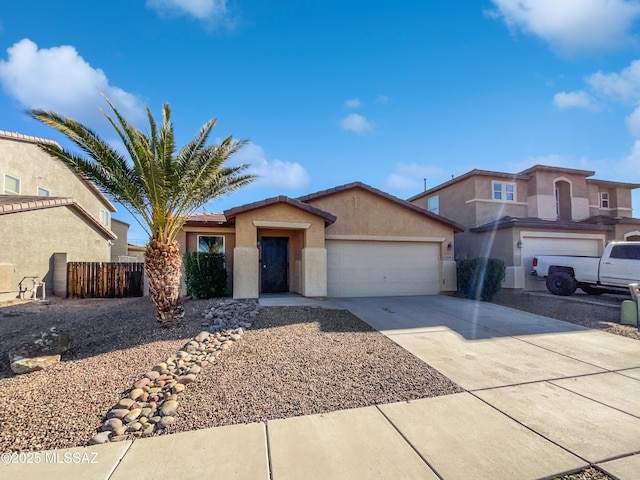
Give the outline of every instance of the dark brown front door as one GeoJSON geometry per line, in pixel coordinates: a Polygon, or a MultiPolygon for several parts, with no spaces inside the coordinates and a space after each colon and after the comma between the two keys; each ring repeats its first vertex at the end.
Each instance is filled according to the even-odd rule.
{"type": "Polygon", "coordinates": [[[261,237],[262,254],[261,271],[261,291],[264,293],[289,292],[288,265],[288,237],[261,237]]]}

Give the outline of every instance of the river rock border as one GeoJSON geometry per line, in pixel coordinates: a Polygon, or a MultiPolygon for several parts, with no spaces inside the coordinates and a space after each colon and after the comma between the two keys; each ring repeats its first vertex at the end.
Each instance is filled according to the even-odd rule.
{"type": "Polygon", "coordinates": [[[137,438],[150,435],[163,429],[174,421],[179,405],[180,394],[194,381],[203,368],[214,362],[219,355],[243,337],[245,329],[251,327],[258,313],[258,302],[254,300],[238,300],[226,299],[219,302],[201,314],[206,321],[203,326],[209,326],[209,331],[203,331],[167,360],[156,365],[133,385],[122,399],[108,411],[98,432],[90,439],[89,444],[99,444],[121,441],[131,437],[137,438]]]}

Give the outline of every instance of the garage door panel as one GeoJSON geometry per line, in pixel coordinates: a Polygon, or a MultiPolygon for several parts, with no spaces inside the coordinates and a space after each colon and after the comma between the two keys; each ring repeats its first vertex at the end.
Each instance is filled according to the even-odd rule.
{"type": "Polygon", "coordinates": [[[599,256],[601,253],[602,240],[590,238],[564,238],[542,237],[525,237],[523,239],[522,260],[524,268],[525,278],[525,290],[546,290],[545,282],[531,277],[532,265],[533,257],[537,255],[560,255],[583,256],[599,256]]]}
{"type": "Polygon", "coordinates": [[[439,244],[424,242],[397,242],[340,240],[327,240],[327,279],[328,295],[334,297],[357,296],[380,296],[438,294],[440,290],[439,277],[439,244]]]}

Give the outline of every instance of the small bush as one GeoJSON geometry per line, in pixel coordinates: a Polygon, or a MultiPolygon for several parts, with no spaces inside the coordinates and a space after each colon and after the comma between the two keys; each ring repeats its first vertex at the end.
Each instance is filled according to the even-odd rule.
{"type": "Polygon", "coordinates": [[[227,274],[225,264],[225,255],[221,253],[214,253],[193,252],[184,254],[185,280],[188,295],[196,299],[219,297],[227,295],[227,274]]]}
{"type": "Polygon", "coordinates": [[[494,299],[497,294],[501,289],[501,285],[505,278],[506,267],[503,260],[491,258],[473,258],[475,259],[462,260],[458,262],[457,269],[458,289],[464,297],[477,300],[490,301],[494,299]]]}

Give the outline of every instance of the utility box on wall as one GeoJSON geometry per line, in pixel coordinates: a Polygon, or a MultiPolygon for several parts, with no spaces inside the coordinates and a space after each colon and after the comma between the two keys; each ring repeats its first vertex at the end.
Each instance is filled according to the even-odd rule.
{"type": "Polygon", "coordinates": [[[14,293],[13,298],[17,298],[18,286],[18,279],[16,279],[16,265],[9,263],[0,263],[0,301],[2,298],[3,294],[14,293]]]}

